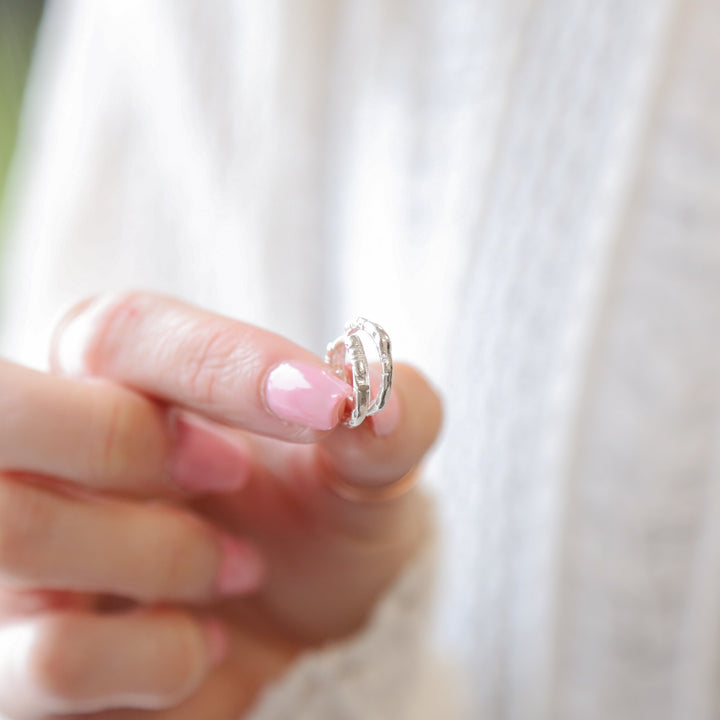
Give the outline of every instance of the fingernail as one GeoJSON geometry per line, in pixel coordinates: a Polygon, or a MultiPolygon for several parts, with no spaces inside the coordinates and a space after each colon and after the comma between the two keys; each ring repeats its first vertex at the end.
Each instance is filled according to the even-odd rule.
{"type": "Polygon", "coordinates": [[[217,431],[181,417],[176,424],[176,444],[172,470],[172,478],[179,487],[191,491],[232,491],[237,490],[246,484],[250,474],[251,465],[248,451],[240,445],[221,436],[217,431]]]}
{"type": "Polygon", "coordinates": [[[274,414],[280,418],[316,430],[330,430],[338,424],[346,399],[352,396],[352,388],[335,375],[316,366],[297,362],[287,362],[276,366],[268,376],[265,391],[267,405],[274,414]]]}
{"type": "Polygon", "coordinates": [[[209,654],[210,663],[212,667],[218,666],[224,659],[227,653],[229,646],[229,640],[226,628],[220,621],[214,618],[210,618],[203,622],[204,628],[209,654]]]}
{"type": "Polygon", "coordinates": [[[391,434],[398,426],[400,419],[400,402],[397,394],[391,394],[384,408],[377,413],[371,416],[372,428],[375,435],[379,437],[383,437],[391,434]]]}
{"type": "Polygon", "coordinates": [[[225,534],[219,538],[220,552],[220,563],[216,583],[216,590],[223,595],[232,595],[244,593],[258,588],[264,575],[264,567],[263,562],[257,551],[247,543],[240,540],[231,535],[225,534]]]}

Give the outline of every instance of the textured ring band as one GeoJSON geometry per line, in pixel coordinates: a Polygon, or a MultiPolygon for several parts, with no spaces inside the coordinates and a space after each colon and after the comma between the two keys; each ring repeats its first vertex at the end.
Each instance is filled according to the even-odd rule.
{"type": "Polygon", "coordinates": [[[363,317],[357,317],[345,324],[345,334],[328,344],[325,360],[340,378],[352,385],[354,402],[351,415],[344,423],[350,427],[358,427],[365,418],[378,412],[385,406],[389,398],[392,384],[393,369],[390,338],[383,328],[363,317]],[[370,399],[371,392],[369,366],[366,354],[359,333],[367,335],[376,347],[382,370],[380,387],[374,399],[370,399]]]}

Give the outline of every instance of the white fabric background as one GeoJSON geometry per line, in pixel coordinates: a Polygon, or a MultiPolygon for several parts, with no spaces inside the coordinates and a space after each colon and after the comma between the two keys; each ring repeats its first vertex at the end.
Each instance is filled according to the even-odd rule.
{"type": "MultiPolygon", "coordinates": [[[[453,657],[469,701],[463,717],[489,719],[716,718],[720,623],[720,487],[717,426],[720,295],[720,6],[711,0],[368,0],[146,1],[75,1],[56,4],[45,24],[16,171],[5,294],[4,353],[41,366],[52,322],[62,305],[88,293],[131,286],[156,288],[270,328],[320,351],[356,311],[387,327],[397,353],[424,368],[447,398],[447,427],[426,473],[440,519],[439,595],[432,627],[417,619],[413,632],[432,639],[438,654],[453,657]]],[[[363,707],[332,704],[334,683],[317,680],[341,659],[313,659],[321,704],[301,716],[302,672],[275,688],[264,717],[280,717],[283,692],[300,717],[403,717],[421,718],[410,682],[398,690],[406,700],[366,692],[363,707]]],[[[369,629],[360,654],[401,668],[415,641],[396,642],[392,659],[369,629]]],[[[421,688],[441,706],[457,699],[425,677],[421,688]]],[[[426,575],[403,578],[419,604],[426,575]]],[[[424,703],[427,717],[452,717],[424,703]]],[[[387,605],[402,608],[401,587],[387,605]]]]}

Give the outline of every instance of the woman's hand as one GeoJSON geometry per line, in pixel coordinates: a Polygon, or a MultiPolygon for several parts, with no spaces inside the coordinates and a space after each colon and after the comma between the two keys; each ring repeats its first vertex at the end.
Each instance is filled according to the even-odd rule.
{"type": "Polygon", "coordinates": [[[0,677],[0,713],[23,720],[89,712],[82,717],[226,720],[248,708],[264,685],[276,678],[303,650],[358,629],[382,591],[421,544],[426,522],[423,499],[411,485],[417,465],[439,432],[440,401],[424,379],[408,366],[397,365],[390,405],[353,431],[339,424],[351,389],[327,371],[319,358],[277,335],[154,295],[136,293],[85,303],[74,310],[58,330],[51,360],[62,376],[41,374],[6,363],[0,365],[0,539],[0,677]]]}

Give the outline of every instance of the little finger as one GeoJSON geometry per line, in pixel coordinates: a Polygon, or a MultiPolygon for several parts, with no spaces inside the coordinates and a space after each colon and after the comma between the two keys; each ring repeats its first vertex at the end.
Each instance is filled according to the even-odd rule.
{"type": "Polygon", "coordinates": [[[192,693],[209,673],[223,658],[227,649],[227,633],[217,620],[202,620],[186,612],[162,607],[105,616],[81,612],[57,612],[3,626],[0,631],[0,714],[15,720],[39,720],[55,714],[98,712],[119,707],[156,710],[178,704],[192,693]]]}

